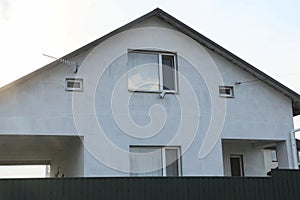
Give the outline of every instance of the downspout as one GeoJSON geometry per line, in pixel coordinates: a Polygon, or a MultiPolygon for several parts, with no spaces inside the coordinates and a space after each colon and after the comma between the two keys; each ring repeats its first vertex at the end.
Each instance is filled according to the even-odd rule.
{"type": "Polygon", "coordinates": [[[297,150],[295,135],[296,132],[300,131],[300,128],[296,129],[290,132],[290,138],[292,151],[293,159],[293,169],[299,169],[298,161],[297,150]]]}

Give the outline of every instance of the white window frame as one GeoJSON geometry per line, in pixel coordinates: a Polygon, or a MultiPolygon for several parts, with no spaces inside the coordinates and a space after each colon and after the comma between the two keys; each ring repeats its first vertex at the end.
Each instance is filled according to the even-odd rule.
{"type": "Polygon", "coordinates": [[[178,93],[178,73],[177,54],[174,52],[167,52],[159,51],[141,50],[129,50],[128,53],[137,53],[154,54],[158,55],[158,73],[159,89],[158,91],[154,90],[144,90],[140,89],[134,90],[129,89],[129,91],[136,92],[142,92],[159,93],[163,92],[168,93],[178,93]],[[174,84],[175,90],[166,90],[162,87],[164,87],[163,82],[163,72],[162,57],[165,56],[172,56],[174,60],[174,84]]]}
{"type": "Polygon", "coordinates": [[[66,78],[65,81],[65,90],[68,91],[83,91],[83,79],[79,78],[66,78]],[[74,82],[75,84],[75,82],[80,84],[80,87],[79,88],[73,87],[68,87],[68,83],[70,82],[74,82]]]}
{"type": "Polygon", "coordinates": [[[167,173],[166,168],[167,170],[166,150],[171,149],[176,149],[177,151],[178,156],[177,160],[178,166],[178,176],[182,176],[182,163],[181,154],[181,150],[180,146],[142,146],[132,145],[128,147],[131,148],[156,148],[161,150],[162,154],[161,156],[162,160],[162,176],[167,176],[167,173]]]}
{"type": "Polygon", "coordinates": [[[167,168],[166,151],[168,149],[176,149],[177,151],[178,156],[177,160],[178,166],[178,176],[182,176],[181,159],[181,150],[179,146],[166,146],[161,148],[162,152],[162,162],[163,172],[163,176],[167,176],[167,168]]]}
{"type": "Polygon", "coordinates": [[[221,97],[234,98],[234,87],[232,86],[219,86],[219,96],[221,97]],[[230,90],[230,94],[227,94],[221,93],[221,90],[226,90],[229,89],[230,90]]]}

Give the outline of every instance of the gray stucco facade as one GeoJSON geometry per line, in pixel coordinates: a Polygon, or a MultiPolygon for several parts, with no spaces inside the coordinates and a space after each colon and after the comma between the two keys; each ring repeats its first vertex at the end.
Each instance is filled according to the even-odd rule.
{"type": "Polygon", "coordinates": [[[117,32],[104,39],[98,44],[84,47],[75,53],[69,55],[68,59],[79,64],[79,70],[75,74],[73,68],[60,62],[54,62],[1,89],[0,104],[0,137],[6,142],[0,145],[0,161],[10,163],[18,161],[39,162],[50,162],[53,176],[58,168],[66,176],[127,176],[131,175],[130,146],[180,147],[180,165],[181,175],[188,176],[218,175],[216,176],[230,175],[230,159],[232,155],[241,155],[243,159],[243,173],[247,176],[265,176],[267,171],[263,149],[272,146],[277,148],[280,168],[292,168],[292,159],[289,133],[293,128],[293,120],[295,100],[297,96],[292,98],[259,78],[239,66],[237,62],[231,61],[212,49],[177,29],[165,21],[156,13],[146,19],[138,21],[129,28],[117,32]],[[177,91],[165,94],[164,98],[159,97],[162,91],[152,92],[136,92],[128,90],[129,72],[133,70],[128,64],[128,53],[132,50],[145,50],[155,52],[167,52],[176,55],[177,91]],[[83,80],[83,91],[66,91],[66,78],[78,78],[83,80]],[[234,92],[233,97],[225,98],[219,95],[219,86],[231,86],[234,92]],[[21,137],[25,138],[24,142],[15,140],[21,137]],[[41,145],[35,145],[37,141],[41,145]],[[9,145],[8,150],[5,144],[9,145]]]}

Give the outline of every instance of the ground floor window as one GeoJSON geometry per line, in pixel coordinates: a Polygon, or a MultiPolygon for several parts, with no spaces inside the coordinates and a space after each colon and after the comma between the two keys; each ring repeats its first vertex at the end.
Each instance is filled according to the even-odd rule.
{"type": "Polygon", "coordinates": [[[132,176],[181,176],[181,159],[180,147],[171,147],[149,146],[130,146],[130,150],[131,154],[130,159],[130,167],[132,176]]]}

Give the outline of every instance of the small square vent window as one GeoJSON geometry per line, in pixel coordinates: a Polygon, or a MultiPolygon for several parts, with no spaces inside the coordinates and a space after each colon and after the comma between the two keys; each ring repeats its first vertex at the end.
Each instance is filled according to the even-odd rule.
{"type": "Polygon", "coordinates": [[[221,97],[234,97],[233,87],[231,86],[219,86],[219,93],[221,97]]]}
{"type": "Polygon", "coordinates": [[[66,90],[69,91],[83,91],[83,79],[73,78],[66,78],[66,90]]]}

